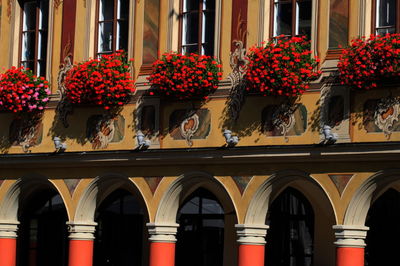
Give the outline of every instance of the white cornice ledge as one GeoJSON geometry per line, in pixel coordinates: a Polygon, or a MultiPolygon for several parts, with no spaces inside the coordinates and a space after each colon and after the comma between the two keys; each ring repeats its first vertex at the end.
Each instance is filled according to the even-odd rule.
{"type": "Polygon", "coordinates": [[[17,233],[19,222],[17,221],[0,221],[0,238],[15,239],[17,238],[17,233]]]}
{"type": "Polygon", "coordinates": [[[67,222],[68,229],[69,233],[69,239],[72,240],[93,240],[96,238],[94,237],[95,229],[97,223],[91,222],[86,223],[78,222],[77,223],[73,222],[67,222]]]}
{"type": "Polygon", "coordinates": [[[173,243],[177,242],[176,241],[177,228],[179,227],[179,224],[175,223],[164,223],[160,224],[156,223],[147,223],[148,230],[150,235],[149,240],[152,242],[173,243]]]}
{"type": "Polygon", "coordinates": [[[334,225],[333,228],[335,232],[336,242],[333,243],[338,247],[344,247],[363,248],[366,246],[365,241],[367,235],[368,227],[361,225],[334,225]]]}
{"type": "Polygon", "coordinates": [[[241,245],[265,245],[266,243],[265,239],[269,226],[265,225],[252,225],[240,224],[236,224],[235,227],[237,231],[237,235],[238,237],[237,242],[241,245]]]}

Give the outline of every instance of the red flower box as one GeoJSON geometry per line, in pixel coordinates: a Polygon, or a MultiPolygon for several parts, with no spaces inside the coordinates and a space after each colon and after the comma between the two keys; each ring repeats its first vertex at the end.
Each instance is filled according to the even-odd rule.
{"type": "Polygon", "coordinates": [[[397,79],[400,75],[400,34],[390,34],[383,36],[376,36],[372,35],[369,39],[359,38],[351,41],[351,46],[343,51],[338,63],[339,74],[339,78],[342,84],[350,86],[357,89],[369,89],[377,87],[377,83],[386,80],[395,78],[397,79]]]}
{"type": "Polygon", "coordinates": [[[174,53],[167,53],[162,56],[162,58],[153,63],[152,74],[147,78],[152,86],[150,90],[150,94],[157,94],[168,97],[182,100],[195,99],[205,99],[217,89],[219,80],[221,80],[222,75],[221,66],[216,59],[209,56],[193,54],[185,55],[174,53]]]}
{"type": "Polygon", "coordinates": [[[303,94],[309,86],[308,83],[312,80],[316,79],[321,75],[321,71],[315,71],[319,61],[318,57],[312,58],[310,48],[310,42],[305,40],[305,37],[291,37],[280,36],[271,40],[264,47],[252,47],[248,56],[249,63],[245,77],[247,84],[246,91],[253,92],[263,95],[272,95],[295,96],[303,94]]]}
{"type": "Polygon", "coordinates": [[[66,94],[67,100],[73,104],[91,104],[104,107],[107,110],[111,108],[121,106],[129,102],[131,95],[135,90],[134,81],[131,76],[130,69],[130,64],[128,61],[126,53],[118,50],[115,54],[103,55],[98,59],[94,59],[80,63],[72,68],[67,75],[65,80],[66,94]]]}
{"type": "Polygon", "coordinates": [[[48,85],[48,81],[43,77],[36,77],[29,69],[12,67],[3,74],[0,75],[0,111],[10,111],[14,113],[30,113],[43,111],[49,100],[49,96],[51,93],[48,85]]]}

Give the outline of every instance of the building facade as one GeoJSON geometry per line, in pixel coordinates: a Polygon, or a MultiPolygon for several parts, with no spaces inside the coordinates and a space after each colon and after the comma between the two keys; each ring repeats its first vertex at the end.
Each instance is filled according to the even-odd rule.
{"type": "Polygon", "coordinates": [[[0,0],[0,65],[3,69],[22,65],[49,79],[52,93],[49,104],[40,120],[29,123],[10,113],[0,112],[0,266],[7,266],[146,266],[215,266],[274,266],[278,265],[331,266],[394,265],[398,248],[400,205],[400,91],[396,82],[382,84],[376,89],[356,92],[336,81],[337,62],[342,49],[355,37],[399,32],[399,3],[394,0],[204,0],[0,0]],[[290,105],[284,98],[239,93],[246,64],[244,54],[250,47],[281,34],[289,36],[307,35],[314,55],[320,56],[321,78],[311,84],[309,90],[290,105]],[[93,58],[124,49],[134,61],[132,71],[136,81],[136,93],[118,115],[110,118],[103,109],[95,106],[63,106],[64,78],[72,63],[93,58]],[[215,56],[223,66],[223,80],[207,102],[168,100],[146,94],[147,80],[153,62],[167,51],[191,52],[215,56]],[[328,125],[338,138],[336,142],[327,142],[323,130],[328,125]],[[150,141],[148,149],[142,149],[138,142],[141,136],[150,141]],[[230,145],[226,129],[238,138],[238,144],[230,145]],[[65,146],[56,152],[55,141],[65,146]]]}

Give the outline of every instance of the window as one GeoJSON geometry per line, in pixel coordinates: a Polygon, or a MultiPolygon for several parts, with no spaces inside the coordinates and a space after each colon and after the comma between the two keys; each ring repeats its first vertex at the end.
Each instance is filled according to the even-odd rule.
{"type": "Polygon", "coordinates": [[[28,0],[21,3],[22,12],[21,31],[21,48],[20,61],[21,65],[32,70],[36,75],[45,76],[46,72],[47,43],[48,35],[48,24],[49,4],[49,0],[28,0]]]}
{"type": "Polygon", "coordinates": [[[374,0],[374,6],[373,10],[375,16],[373,16],[373,28],[372,32],[375,34],[384,35],[389,33],[393,33],[400,32],[399,27],[398,16],[395,14],[399,14],[399,6],[396,0],[374,0]]]}
{"type": "Polygon", "coordinates": [[[215,20],[215,8],[216,4],[215,0],[184,0],[181,2],[180,23],[181,32],[180,37],[180,49],[183,54],[196,53],[204,55],[213,55],[214,53],[215,20]]]}
{"type": "Polygon", "coordinates": [[[280,35],[292,36],[305,35],[310,39],[311,35],[312,5],[312,0],[273,0],[272,5],[272,28],[272,38],[280,35]]]}
{"type": "Polygon", "coordinates": [[[112,53],[118,50],[123,50],[127,51],[128,44],[128,40],[129,8],[129,0],[98,0],[97,34],[97,55],[107,54],[112,53]]]}

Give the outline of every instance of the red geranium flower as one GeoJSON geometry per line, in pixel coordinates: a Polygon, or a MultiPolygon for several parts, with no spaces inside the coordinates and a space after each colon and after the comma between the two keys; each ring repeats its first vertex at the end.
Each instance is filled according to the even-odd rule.
{"type": "Polygon", "coordinates": [[[216,59],[209,56],[193,54],[185,55],[174,53],[167,53],[162,56],[162,58],[153,63],[153,69],[151,75],[147,78],[152,86],[150,93],[155,93],[165,96],[178,99],[206,99],[208,95],[212,93],[217,89],[218,83],[222,75],[221,66],[216,59]]]}
{"type": "Polygon", "coordinates": [[[103,55],[98,59],[93,59],[74,66],[67,75],[65,82],[66,90],[66,96],[69,101],[74,104],[92,104],[104,107],[106,110],[115,107],[121,106],[125,104],[130,100],[131,94],[135,91],[134,82],[130,73],[130,61],[128,61],[126,53],[118,50],[115,54],[103,55]]]}
{"type": "Polygon", "coordinates": [[[310,81],[316,79],[321,75],[321,71],[315,71],[319,61],[318,57],[312,58],[310,48],[310,42],[306,41],[305,37],[295,37],[289,38],[284,36],[280,36],[270,41],[263,47],[254,47],[250,48],[250,53],[248,57],[249,62],[245,78],[247,82],[247,91],[259,93],[263,95],[273,95],[296,96],[304,93],[307,88],[310,81]]]}

